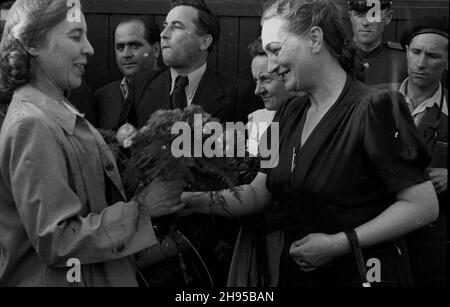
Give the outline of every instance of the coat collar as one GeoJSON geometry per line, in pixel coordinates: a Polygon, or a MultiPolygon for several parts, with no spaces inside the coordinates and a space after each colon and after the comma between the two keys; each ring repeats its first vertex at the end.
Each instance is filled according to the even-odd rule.
{"type": "MultiPolygon", "coordinates": [[[[67,101],[58,101],[51,98],[41,92],[33,86],[27,84],[17,90],[14,94],[13,99],[20,101],[31,103],[47,114],[60,126],[70,135],[73,135],[78,115],[73,111],[69,109],[69,108],[66,104],[71,104],[67,101]]],[[[77,111],[75,107],[71,106],[75,111],[77,111]]]]}

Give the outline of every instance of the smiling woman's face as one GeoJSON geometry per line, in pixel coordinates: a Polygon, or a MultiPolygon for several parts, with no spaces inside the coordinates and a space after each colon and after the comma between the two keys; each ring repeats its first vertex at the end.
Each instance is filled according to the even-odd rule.
{"type": "Polygon", "coordinates": [[[44,78],[52,85],[61,90],[70,90],[80,87],[87,62],[87,57],[94,53],[93,49],[87,38],[87,27],[85,17],[81,13],[81,19],[77,22],[69,22],[66,18],[52,29],[47,34],[45,43],[35,51],[35,72],[37,78],[44,78]]]}
{"type": "Polygon", "coordinates": [[[301,91],[306,89],[308,85],[308,81],[312,67],[310,47],[308,48],[309,43],[307,39],[296,35],[287,31],[287,21],[279,17],[272,17],[263,21],[262,28],[262,39],[263,47],[268,55],[269,60],[268,69],[269,73],[276,73],[280,75],[284,81],[284,86],[287,91],[301,91]]]}

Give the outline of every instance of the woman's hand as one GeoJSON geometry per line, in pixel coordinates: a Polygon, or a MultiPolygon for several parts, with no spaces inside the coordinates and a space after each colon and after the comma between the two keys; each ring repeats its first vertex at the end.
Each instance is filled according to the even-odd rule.
{"type": "Polygon", "coordinates": [[[309,272],[316,270],[330,263],[334,259],[343,255],[350,250],[350,246],[344,234],[331,235],[321,234],[310,234],[302,239],[293,243],[290,249],[290,255],[300,267],[302,271],[309,272]]]}
{"type": "Polygon", "coordinates": [[[445,192],[447,190],[448,170],[443,168],[430,168],[429,171],[429,175],[432,181],[433,185],[435,189],[438,194],[445,192]]]}
{"type": "Polygon", "coordinates": [[[185,192],[181,194],[181,199],[185,206],[181,213],[183,215],[189,215],[195,213],[203,213],[205,212],[205,208],[209,208],[210,206],[210,201],[206,201],[210,199],[208,192],[185,192]]]}
{"type": "Polygon", "coordinates": [[[185,205],[181,201],[180,197],[185,185],[183,181],[169,181],[163,182],[159,181],[155,181],[150,184],[136,197],[139,205],[139,210],[141,214],[149,215],[152,218],[159,217],[175,213],[183,209],[185,205]]]}

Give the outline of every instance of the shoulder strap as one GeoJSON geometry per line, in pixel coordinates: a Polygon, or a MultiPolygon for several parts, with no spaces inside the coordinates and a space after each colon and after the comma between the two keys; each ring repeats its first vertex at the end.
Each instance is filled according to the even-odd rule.
{"type": "Polygon", "coordinates": [[[402,51],[405,51],[401,44],[397,42],[388,41],[386,44],[387,47],[391,49],[402,51]]]}

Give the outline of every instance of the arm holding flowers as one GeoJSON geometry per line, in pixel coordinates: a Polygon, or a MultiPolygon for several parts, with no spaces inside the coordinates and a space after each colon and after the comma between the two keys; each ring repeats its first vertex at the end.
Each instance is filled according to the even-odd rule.
{"type": "Polygon", "coordinates": [[[235,194],[228,190],[224,190],[219,192],[221,196],[225,199],[225,205],[217,203],[213,200],[208,192],[187,192],[182,194],[182,200],[186,205],[186,211],[199,213],[226,216],[243,216],[255,214],[263,211],[269,207],[274,201],[273,195],[268,190],[266,186],[266,181],[267,175],[260,172],[252,182],[248,185],[242,186],[239,192],[239,200],[235,194]]]}

